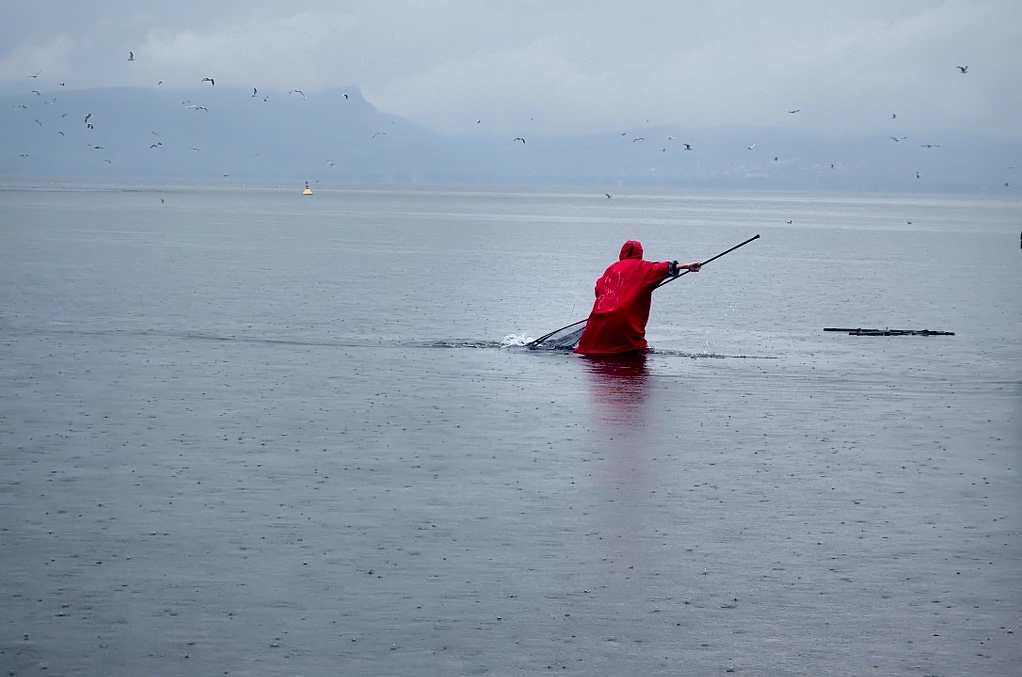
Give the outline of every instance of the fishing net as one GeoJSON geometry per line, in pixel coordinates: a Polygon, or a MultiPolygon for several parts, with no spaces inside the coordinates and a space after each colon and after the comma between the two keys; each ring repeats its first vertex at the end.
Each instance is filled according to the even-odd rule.
{"type": "Polygon", "coordinates": [[[573,350],[578,343],[585,329],[585,324],[582,323],[563,328],[526,344],[529,349],[536,350],[557,350],[568,351],[573,350]]]}

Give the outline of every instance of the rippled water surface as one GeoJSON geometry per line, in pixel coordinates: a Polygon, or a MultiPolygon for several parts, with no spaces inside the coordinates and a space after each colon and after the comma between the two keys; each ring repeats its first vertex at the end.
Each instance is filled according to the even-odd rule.
{"type": "Polygon", "coordinates": [[[314,195],[261,186],[0,185],[0,669],[12,674],[640,674],[1007,675],[1022,661],[1022,491],[1018,480],[1022,453],[1022,210],[1016,201],[973,197],[750,193],[604,193],[555,189],[317,188],[314,195]],[[648,259],[705,259],[759,232],[762,238],[657,292],[647,334],[656,350],[643,360],[601,361],[524,349],[520,344],[588,314],[594,282],[627,238],[642,240],[648,259]],[[834,326],[954,331],[954,336],[856,337],[822,330],[834,326]]]}

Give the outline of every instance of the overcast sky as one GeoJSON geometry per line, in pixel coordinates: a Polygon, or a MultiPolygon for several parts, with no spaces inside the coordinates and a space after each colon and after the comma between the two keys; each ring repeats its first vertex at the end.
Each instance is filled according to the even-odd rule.
{"type": "Polygon", "coordinates": [[[1022,139],[1022,4],[1019,0],[677,1],[473,1],[463,0],[290,2],[265,0],[176,0],[169,2],[94,0],[88,2],[0,0],[0,90],[7,94],[65,87],[136,86],[185,89],[211,76],[219,87],[258,87],[263,91],[358,86],[373,105],[443,133],[511,133],[550,134],[600,132],[659,124],[693,128],[722,125],[784,126],[836,136],[864,133],[936,133],[953,130],[1022,139]]]}

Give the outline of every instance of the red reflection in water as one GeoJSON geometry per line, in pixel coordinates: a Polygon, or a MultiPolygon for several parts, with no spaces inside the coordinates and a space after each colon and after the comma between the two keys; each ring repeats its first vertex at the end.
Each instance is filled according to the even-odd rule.
{"type": "Polygon", "coordinates": [[[642,423],[644,404],[648,394],[649,380],[645,353],[636,353],[628,355],[609,357],[585,357],[585,362],[592,385],[591,391],[595,402],[604,407],[601,418],[619,423],[633,425],[642,423]]]}

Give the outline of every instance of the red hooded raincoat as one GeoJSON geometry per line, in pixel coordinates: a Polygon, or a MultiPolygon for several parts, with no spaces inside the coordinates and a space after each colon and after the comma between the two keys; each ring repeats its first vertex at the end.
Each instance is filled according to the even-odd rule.
{"type": "Polygon", "coordinates": [[[619,261],[608,267],[595,286],[596,299],[584,331],[574,352],[586,355],[613,355],[645,350],[648,346],[645,337],[645,327],[649,316],[652,292],[656,286],[668,276],[671,266],[670,262],[650,262],[642,259],[643,251],[639,241],[629,240],[622,247],[619,261]]]}

